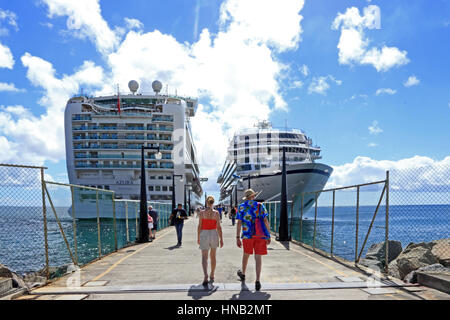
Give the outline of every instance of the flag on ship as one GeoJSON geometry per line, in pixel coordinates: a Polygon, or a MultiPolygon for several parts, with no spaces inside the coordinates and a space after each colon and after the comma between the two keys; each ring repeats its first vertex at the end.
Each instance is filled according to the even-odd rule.
{"type": "Polygon", "coordinates": [[[119,84],[118,87],[118,97],[117,106],[119,114],[121,113],[120,104],[120,97],[119,88],[119,84]]]}

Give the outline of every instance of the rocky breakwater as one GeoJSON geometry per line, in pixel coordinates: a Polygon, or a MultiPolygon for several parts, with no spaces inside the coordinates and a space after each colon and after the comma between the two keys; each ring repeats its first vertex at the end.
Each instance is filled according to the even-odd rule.
{"type": "Polygon", "coordinates": [[[431,241],[433,242],[410,243],[395,260],[389,263],[389,275],[403,280],[407,282],[414,283],[417,281],[416,273],[422,271],[426,272],[429,271],[438,272],[444,274],[450,274],[450,238],[431,241]]]}
{"type": "Polygon", "coordinates": [[[13,288],[16,289],[24,288],[28,289],[28,287],[22,277],[17,274],[4,265],[0,263],[0,278],[9,279],[13,280],[12,281],[13,288]]]}
{"type": "MultiPolygon", "coordinates": [[[[430,272],[450,275],[450,238],[428,242],[414,243],[409,243],[403,251],[400,241],[389,240],[388,251],[388,269],[389,275],[407,282],[412,283],[417,283],[417,272],[430,272]]],[[[366,256],[359,263],[377,271],[384,271],[385,265],[385,242],[374,244],[368,249],[366,256]]]]}
{"type": "MultiPolygon", "coordinates": [[[[13,288],[24,288],[28,290],[37,287],[47,284],[46,272],[45,268],[39,271],[31,273],[26,274],[22,276],[16,273],[0,263],[0,278],[11,279],[13,283],[13,288]]],[[[49,280],[53,279],[58,278],[76,271],[76,268],[73,264],[56,267],[49,267],[49,280]]]]}

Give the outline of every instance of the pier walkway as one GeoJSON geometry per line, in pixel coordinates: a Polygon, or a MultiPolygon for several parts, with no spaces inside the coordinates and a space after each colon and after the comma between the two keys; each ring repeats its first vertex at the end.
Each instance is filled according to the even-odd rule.
{"type": "Polygon", "coordinates": [[[370,300],[377,299],[396,300],[449,299],[450,296],[435,290],[413,285],[403,287],[402,282],[383,281],[375,283],[369,279],[369,275],[357,269],[322,256],[301,246],[288,242],[281,243],[273,239],[268,249],[268,255],[263,257],[263,267],[261,279],[262,287],[260,292],[254,291],[255,271],[254,259],[250,257],[245,284],[239,281],[235,271],[241,266],[242,250],[235,245],[235,229],[228,218],[223,218],[224,247],[217,252],[217,266],[214,283],[206,289],[201,285],[203,274],[201,266],[201,253],[196,242],[197,218],[191,217],[186,222],[183,231],[183,246],[176,247],[176,233],[173,226],[158,233],[156,241],[124,248],[84,267],[80,271],[59,279],[49,285],[33,290],[30,295],[24,296],[18,299],[56,300],[67,299],[146,299],[153,300],[164,299],[183,300],[216,299],[220,300],[239,299],[254,300],[277,299],[335,299],[370,300]]]}

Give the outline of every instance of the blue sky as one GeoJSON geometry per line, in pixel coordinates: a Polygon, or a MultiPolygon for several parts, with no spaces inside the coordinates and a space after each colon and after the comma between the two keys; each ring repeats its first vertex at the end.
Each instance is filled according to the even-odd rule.
{"type": "Polygon", "coordinates": [[[139,81],[143,90],[149,91],[149,83],[157,78],[179,93],[199,96],[199,110],[193,123],[202,174],[211,178],[205,187],[208,193],[219,194],[215,180],[224,160],[228,139],[234,130],[253,123],[259,118],[268,118],[276,126],[301,128],[322,148],[323,162],[336,168],[330,186],[367,181],[389,169],[411,170],[421,165],[440,166],[449,164],[450,87],[448,55],[450,48],[450,0],[383,1],[351,0],[220,1],[169,0],[162,2],[138,0],[122,1],[69,1],[57,0],[11,1],[0,0],[0,146],[3,150],[0,159],[1,163],[44,164],[49,167],[48,174],[56,181],[67,181],[63,129],[63,112],[68,97],[82,89],[93,94],[112,93],[117,82],[124,88],[132,76],[139,81]]]}

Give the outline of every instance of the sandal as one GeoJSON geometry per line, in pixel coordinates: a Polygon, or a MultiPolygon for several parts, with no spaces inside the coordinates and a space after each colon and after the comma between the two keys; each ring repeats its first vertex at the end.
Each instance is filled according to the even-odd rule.
{"type": "Polygon", "coordinates": [[[210,277],[210,282],[213,283],[215,279],[214,277],[210,277]]]}
{"type": "Polygon", "coordinates": [[[258,291],[261,289],[261,285],[260,281],[256,281],[255,284],[255,290],[258,291]]]}

